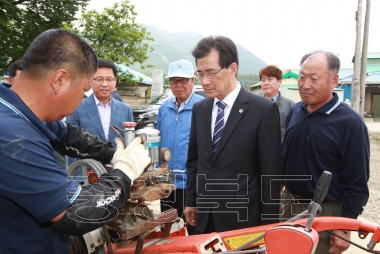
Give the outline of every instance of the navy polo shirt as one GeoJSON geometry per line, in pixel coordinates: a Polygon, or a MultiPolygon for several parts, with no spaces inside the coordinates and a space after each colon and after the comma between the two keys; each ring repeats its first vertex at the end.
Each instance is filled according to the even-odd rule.
{"type": "Polygon", "coordinates": [[[337,94],[333,92],[333,98],[325,105],[316,111],[309,114],[306,109],[306,104],[302,102],[295,104],[288,115],[286,132],[284,137],[282,153],[283,159],[282,171],[285,184],[289,191],[305,198],[313,198],[316,185],[323,171],[330,171],[332,175],[332,181],[324,202],[342,202],[342,217],[356,218],[362,212],[369,196],[369,192],[367,182],[369,178],[369,141],[367,129],[361,116],[346,104],[339,101],[337,94]]]}
{"type": "Polygon", "coordinates": [[[57,216],[69,207],[78,194],[80,189],[76,182],[68,180],[66,172],[58,165],[52,145],[52,142],[58,138],[51,130],[57,131],[61,137],[66,132],[62,122],[44,125],[15,93],[0,83],[0,113],[1,117],[0,126],[0,243],[1,253],[68,253],[69,243],[69,237],[63,233],[54,231],[50,220],[57,216]]]}

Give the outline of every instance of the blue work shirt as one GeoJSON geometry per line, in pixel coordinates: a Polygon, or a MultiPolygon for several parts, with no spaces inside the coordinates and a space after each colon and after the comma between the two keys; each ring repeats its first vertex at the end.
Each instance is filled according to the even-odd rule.
{"type": "Polygon", "coordinates": [[[348,105],[339,101],[337,93],[333,93],[333,98],[325,105],[316,111],[309,114],[305,103],[301,102],[295,104],[288,115],[287,126],[282,148],[283,164],[282,169],[285,185],[293,194],[312,199],[316,185],[323,171],[328,171],[332,173],[332,180],[324,202],[342,202],[342,217],[356,218],[362,211],[368,200],[369,194],[367,182],[369,178],[369,141],[367,128],[362,118],[348,105]]]}
{"type": "Polygon", "coordinates": [[[56,132],[62,137],[65,133],[65,127],[62,121],[46,125],[38,119],[36,115],[27,107],[17,94],[0,83],[0,113],[1,117],[0,126],[0,209],[0,249],[2,253],[68,253],[69,245],[69,236],[61,232],[54,230],[50,221],[71,206],[73,194],[75,196],[80,189],[76,182],[68,180],[66,172],[58,165],[52,143],[58,138],[56,132]]]}
{"type": "Polygon", "coordinates": [[[189,140],[191,123],[192,110],[193,104],[205,98],[193,92],[185,107],[178,112],[178,108],[171,99],[167,100],[161,105],[159,109],[156,128],[161,132],[161,147],[171,148],[172,152],[172,158],[168,163],[170,169],[182,170],[184,172],[175,172],[175,184],[178,189],[185,189],[187,180],[186,170],[186,166],[189,140]]]}

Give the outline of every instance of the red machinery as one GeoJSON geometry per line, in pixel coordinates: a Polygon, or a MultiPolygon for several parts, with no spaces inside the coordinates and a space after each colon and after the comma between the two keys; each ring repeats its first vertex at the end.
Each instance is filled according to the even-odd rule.
{"type": "MultiPolygon", "coordinates": [[[[91,232],[81,237],[72,237],[71,253],[104,253],[104,249],[107,249],[107,253],[124,254],[142,253],[146,254],[171,253],[200,253],[204,254],[221,253],[259,253],[265,251],[269,254],[309,254],[314,252],[319,239],[318,232],[329,230],[339,230],[358,231],[360,238],[364,239],[371,232],[372,236],[365,250],[372,253],[380,253],[374,250],[375,244],[380,241],[380,228],[357,220],[339,217],[315,217],[326,194],[331,180],[331,173],[325,171],[320,178],[316,187],[316,191],[307,211],[286,222],[217,233],[185,236],[183,228],[172,231],[172,225],[178,224],[177,211],[173,209],[160,213],[155,213],[149,209],[148,202],[168,196],[175,187],[172,183],[172,177],[168,169],[164,167],[145,172],[135,181],[130,196],[118,217],[100,229],[91,232]],[[108,230],[119,233],[119,237],[112,242],[108,230]],[[309,215],[309,219],[299,219],[305,215],[309,215]],[[157,228],[163,228],[162,233],[157,233],[157,228]]],[[[85,180],[90,183],[95,182],[97,178],[93,175],[94,171],[99,177],[105,169],[95,161],[89,160],[83,160],[72,164],[67,172],[74,177],[77,169],[81,166],[84,172],[85,180]]]]}
{"type": "MultiPolygon", "coordinates": [[[[380,241],[380,227],[364,223],[358,220],[336,217],[315,217],[311,232],[304,231],[308,219],[303,219],[288,223],[281,223],[224,232],[199,235],[162,238],[145,240],[142,250],[136,249],[137,242],[130,243],[129,245],[123,245],[113,244],[112,248],[115,254],[140,253],[148,254],[152,253],[214,253],[223,252],[237,248],[256,237],[264,234],[264,239],[249,246],[251,248],[265,244],[266,250],[268,254],[295,254],[308,254],[313,253],[318,242],[318,232],[329,230],[339,229],[353,231],[357,231],[363,239],[370,233],[374,233],[373,234],[367,246],[369,250],[373,250],[375,244],[380,241]]],[[[380,253],[380,251],[373,251],[373,253],[380,253]]]]}

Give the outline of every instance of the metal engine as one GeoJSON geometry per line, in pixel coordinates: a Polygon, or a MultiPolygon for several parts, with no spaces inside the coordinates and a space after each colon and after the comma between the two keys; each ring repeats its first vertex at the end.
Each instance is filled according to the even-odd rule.
{"type": "MultiPolygon", "coordinates": [[[[160,144],[161,140],[160,132],[155,129],[141,129],[134,131],[135,122],[127,122],[122,124],[126,127],[125,131],[112,125],[111,129],[117,132],[119,137],[125,142],[126,146],[137,136],[141,136],[143,142],[147,147],[150,156],[152,160],[141,176],[134,181],[132,187],[130,195],[121,211],[116,218],[99,229],[89,233],[81,237],[71,237],[71,253],[102,253],[104,242],[108,243],[107,244],[108,253],[113,253],[112,244],[116,243],[125,245],[135,240],[137,241],[136,253],[139,253],[138,249],[142,249],[142,243],[146,236],[160,228],[165,228],[161,236],[168,237],[172,224],[178,222],[178,214],[176,209],[171,209],[161,213],[151,209],[152,202],[168,197],[176,187],[173,183],[174,181],[174,174],[170,171],[166,162],[171,159],[171,150],[167,148],[161,148],[160,144]],[[161,160],[163,163],[160,168],[156,168],[155,164],[161,160]]],[[[107,172],[105,168],[97,161],[89,159],[75,161],[68,169],[68,175],[74,177],[81,177],[83,184],[92,184],[97,182],[100,175],[107,172]],[[82,172],[82,174],[78,176],[78,172],[82,172]]]]}

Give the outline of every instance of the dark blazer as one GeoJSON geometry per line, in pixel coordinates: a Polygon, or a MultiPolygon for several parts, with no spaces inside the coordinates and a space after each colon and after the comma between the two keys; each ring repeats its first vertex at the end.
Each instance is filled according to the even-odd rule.
{"type": "MultiPolygon", "coordinates": [[[[72,115],[67,116],[66,121],[67,121],[74,125],[77,125],[85,129],[90,133],[101,137],[102,142],[106,140],[106,139],[97,107],[95,103],[94,94],[91,94],[88,98],[84,99],[81,105],[76,109],[72,115]]],[[[132,110],[130,106],[126,104],[116,100],[111,97],[111,113],[110,126],[113,125],[123,129],[122,122],[133,122],[132,110]]],[[[109,130],[108,140],[110,140],[114,148],[116,148],[116,144],[114,140],[117,135],[113,130],[109,130]]]]}
{"type": "Polygon", "coordinates": [[[281,174],[281,139],[279,119],[279,111],[277,105],[268,99],[253,94],[241,88],[231,110],[217,150],[214,156],[212,152],[211,119],[214,99],[205,99],[195,104],[193,108],[192,120],[188,154],[187,171],[188,179],[186,191],[186,207],[197,207],[197,229],[200,233],[204,231],[211,211],[217,232],[231,230],[277,222],[278,218],[281,174]]]}

